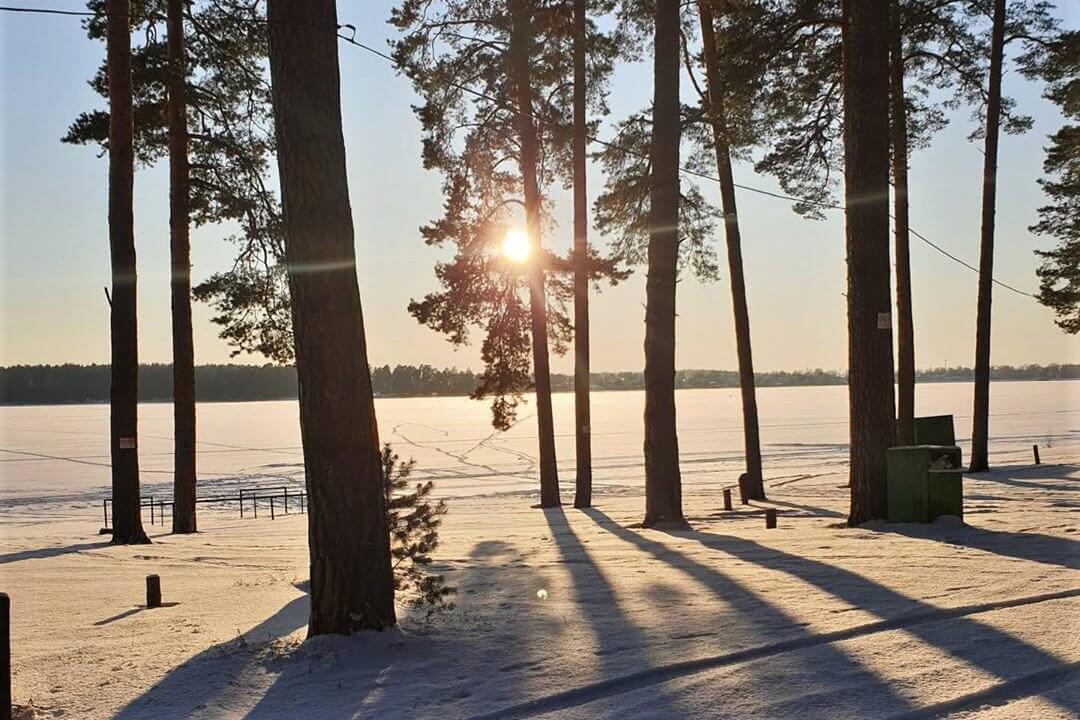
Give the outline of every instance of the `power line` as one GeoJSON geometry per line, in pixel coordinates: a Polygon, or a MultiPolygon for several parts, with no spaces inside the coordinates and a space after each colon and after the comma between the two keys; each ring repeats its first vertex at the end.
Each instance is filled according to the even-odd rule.
{"type": "MultiPolygon", "coordinates": [[[[847,210],[844,205],[788,195],[734,182],[735,188],[776,199],[833,210],[847,210]]],[[[335,27],[337,37],[347,43],[389,62],[396,67],[398,63],[392,56],[355,39],[356,25],[345,23],[335,27]],[[350,29],[351,35],[341,34],[342,29],[350,29]]],[[[0,6],[0,11],[16,13],[90,17],[96,17],[106,14],[86,11],[74,11],[46,8],[34,8],[18,6],[0,6]]],[[[909,226],[909,233],[939,253],[978,274],[979,269],[949,252],[909,226]]],[[[500,108],[516,112],[517,109],[467,85],[448,81],[449,86],[494,104],[500,108]]],[[[587,135],[587,141],[643,159],[648,159],[643,154],[594,135],[587,135]]],[[[679,171],[684,174],[713,182],[721,183],[718,177],[682,166],[679,171]]],[[[1019,289],[995,278],[990,278],[994,284],[1023,296],[1037,299],[1036,295],[1019,289]]],[[[531,119],[538,120],[531,110],[526,113],[531,119]]],[[[251,20],[260,24],[268,24],[268,20],[251,20]]],[[[895,219],[891,212],[889,217],[895,219]]]]}

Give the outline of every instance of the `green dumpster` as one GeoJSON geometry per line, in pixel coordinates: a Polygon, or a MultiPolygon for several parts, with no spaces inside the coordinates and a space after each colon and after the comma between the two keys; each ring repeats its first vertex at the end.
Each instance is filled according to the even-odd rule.
{"type": "Polygon", "coordinates": [[[891,522],[929,522],[938,516],[949,515],[963,517],[962,466],[961,451],[959,447],[947,445],[894,446],[887,451],[887,519],[891,522]]]}
{"type": "Polygon", "coordinates": [[[913,445],[925,445],[952,446],[956,443],[955,439],[953,417],[952,415],[914,417],[913,440],[913,445]]]}

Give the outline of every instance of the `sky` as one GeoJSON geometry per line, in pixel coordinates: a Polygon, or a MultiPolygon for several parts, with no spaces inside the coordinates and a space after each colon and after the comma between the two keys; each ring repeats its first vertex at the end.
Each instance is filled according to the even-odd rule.
{"type": "MultiPolygon", "coordinates": [[[[104,287],[110,283],[106,208],[107,164],[94,148],[65,146],[58,141],[78,112],[104,105],[85,83],[104,57],[104,44],[87,40],[77,18],[0,14],[0,365],[109,362],[108,319],[104,287]]],[[[342,43],[340,51],[344,129],[361,293],[371,362],[481,368],[478,346],[453,349],[440,334],[419,325],[406,311],[408,302],[438,288],[432,266],[447,253],[424,245],[417,228],[441,214],[440,176],[421,167],[420,127],[410,107],[418,101],[409,83],[384,60],[342,43]]],[[[784,201],[740,191],[738,197],[756,370],[845,369],[847,360],[843,215],[832,211],[826,221],[801,220],[784,201]]],[[[1025,291],[1037,289],[1035,250],[1053,243],[1028,231],[1045,199],[1037,185],[1046,139],[1064,120],[1036,86],[1009,72],[1004,88],[1036,122],[1027,135],[1001,137],[995,277],[1025,291]]],[[[982,151],[966,137],[973,127],[968,110],[960,110],[927,149],[916,152],[911,161],[911,222],[914,229],[974,265],[978,257],[982,151]]],[[[917,367],[973,365],[977,275],[913,238],[911,251],[917,367]]],[[[140,360],[144,362],[170,362],[167,170],[163,163],[136,175],[135,211],[138,260],[140,360]]],[[[679,284],[676,364],[681,368],[733,369],[736,365],[729,285],[723,265],[719,281],[704,284],[688,276],[679,284]]],[[[1080,362],[1080,341],[1053,325],[1051,312],[1032,299],[994,288],[992,363],[997,364],[1080,362]]],[[[630,280],[591,297],[593,371],[635,370],[643,367],[644,271],[640,268],[630,280]]],[[[385,23],[393,3],[388,0],[341,0],[338,21],[357,26],[356,39],[381,49],[395,31],[385,23]]],[[[612,81],[609,124],[648,104],[651,80],[648,64],[621,65],[612,81]]],[[[229,228],[207,227],[192,233],[193,281],[229,267],[233,250],[223,239],[229,228]]],[[[230,358],[231,348],[218,337],[208,306],[194,305],[196,362],[264,362],[254,355],[230,358]]],[[[557,194],[554,212],[560,228],[543,243],[561,251],[573,242],[569,195],[557,194]]],[[[748,163],[735,167],[736,183],[778,191],[771,178],[756,175],[748,163]]],[[[83,9],[69,0],[27,1],[28,6],[83,9]]],[[[590,203],[601,189],[602,175],[590,167],[590,203]]],[[[1078,5],[1069,1],[1065,25],[1080,26],[1078,5]]],[[[571,372],[572,355],[551,362],[555,372],[571,372]]],[[[718,203],[717,187],[702,181],[704,195],[718,203]]],[[[713,240],[724,259],[722,229],[713,240]]],[[[593,230],[590,241],[603,248],[606,241],[593,230]]]]}

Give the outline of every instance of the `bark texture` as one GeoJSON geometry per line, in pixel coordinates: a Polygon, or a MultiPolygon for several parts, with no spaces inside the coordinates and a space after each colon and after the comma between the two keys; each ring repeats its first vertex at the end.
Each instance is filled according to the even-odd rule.
{"type": "Polygon", "coordinates": [[[897,444],[912,445],[914,432],[915,376],[915,361],[909,243],[910,237],[908,187],[908,144],[907,111],[904,86],[904,68],[902,26],[900,20],[899,0],[891,0],[890,83],[892,165],[893,184],[897,329],[897,444]]]}
{"type": "Polygon", "coordinates": [[[990,470],[988,462],[991,326],[996,200],[996,176],[1000,126],[1002,70],[1003,63],[1006,5],[1005,0],[994,0],[994,13],[991,40],[991,59],[989,72],[985,135],[980,254],[976,330],[974,399],[971,457],[969,471],[980,472],[990,470]]]}
{"type": "Polygon", "coordinates": [[[712,13],[708,0],[699,0],[698,6],[702,35],[708,98],[708,110],[712,126],[724,222],[732,298],[744,431],[744,450],[746,467],[748,499],[762,500],[766,498],[764,487],[749,316],[741,247],[741,234],[739,224],[723,94],[723,82],[720,75],[712,13]]]}
{"type": "Polygon", "coordinates": [[[676,426],[675,377],[676,290],[677,282],[680,114],[679,95],[679,61],[680,37],[679,4],[676,0],[655,0],[654,82],[653,129],[650,152],[651,160],[648,263],[646,286],[645,371],[644,451],[646,478],[646,508],[644,526],[685,523],[682,510],[681,484],[676,426]]]}
{"type": "Polygon", "coordinates": [[[895,437],[894,389],[889,252],[889,76],[888,57],[890,20],[888,0],[843,0],[844,133],[849,363],[850,486],[851,494],[850,525],[885,516],[886,451],[895,437]]]}
{"type": "Polygon", "coordinates": [[[574,507],[581,508],[591,507],[592,490],[590,384],[590,350],[589,321],[588,212],[586,188],[586,0],[574,0],[574,106],[572,151],[573,155],[574,251],[574,340],[575,360],[574,371],[575,387],[576,475],[574,507]]]}
{"type": "Polygon", "coordinates": [[[335,0],[268,0],[270,60],[286,250],[292,305],[301,425],[307,488],[311,592],[310,635],[377,629],[395,624],[394,589],[384,502],[380,452],[356,270],[353,224],[348,194],[341,116],[335,0]]]}
{"type": "Polygon", "coordinates": [[[142,526],[137,441],[137,397],[138,375],[136,267],[133,211],[134,147],[131,84],[131,54],[128,0],[107,0],[107,68],[109,84],[109,191],[108,216],[112,285],[110,297],[111,363],[110,417],[113,511],[113,544],[149,543],[142,526]]]}
{"type": "Polygon", "coordinates": [[[525,0],[512,0],[512,28],[510,54],[518,104],[518,121],[521,149],[519,165],[523,180],[527,231],[532,249],[529,273],[531,326],[534,380],[537,409],[540,468],[540,507],[555,507],[561,505],[558,481],[554,436],[547,327],[547,312],[544,273],[539,258],[541,231],[541,200],[537,177],[538,143],[532,110],[532,91],[529,65],[530,49],[533,39],[530,3],[525,0]]]}
{"type": "Polygon", "coordinates": [[[183,25],[183,0],[168,0],[167,8],[168,102],[168,136],[169,142],[171,293],[173,362],[174,456],[174,487],[172,529],[174,533],[196,533],[196,424],[194,382],[194,358],[191,298],[189,219],[189,177],[184,30],[183,25]]]}

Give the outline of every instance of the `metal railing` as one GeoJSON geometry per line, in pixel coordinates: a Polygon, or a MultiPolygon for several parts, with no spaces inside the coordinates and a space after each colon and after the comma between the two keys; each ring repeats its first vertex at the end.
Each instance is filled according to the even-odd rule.
{"type": "MultiPolygon", "coordinates": [[[[249,515],[258,519],[259,501],[268,501],[270,518],[275,519],[277,514],[290,514],[290,504],[294,510],[298,504],[300,514],[306,513],[306,490],[290,490],[286,485],[272,488],[261,488],[255,487],[241,488],[236,496],[222,496],[197,498],[194,503],[199,504],[215,503],[222,504],[237,502],[239,507],[239,517],[245,518],[245,509],[250,502],[249,515]]],[[[174,501],[149,496],[141,499],[140,508],[150,508],[150,525],[165,524],[166,520],[165,507],[173,507],[174,501]]],[[[107,529],[109,526],[109,509],[113,502],[113,497],[102,498],[103,517],[107,529]]]]}

